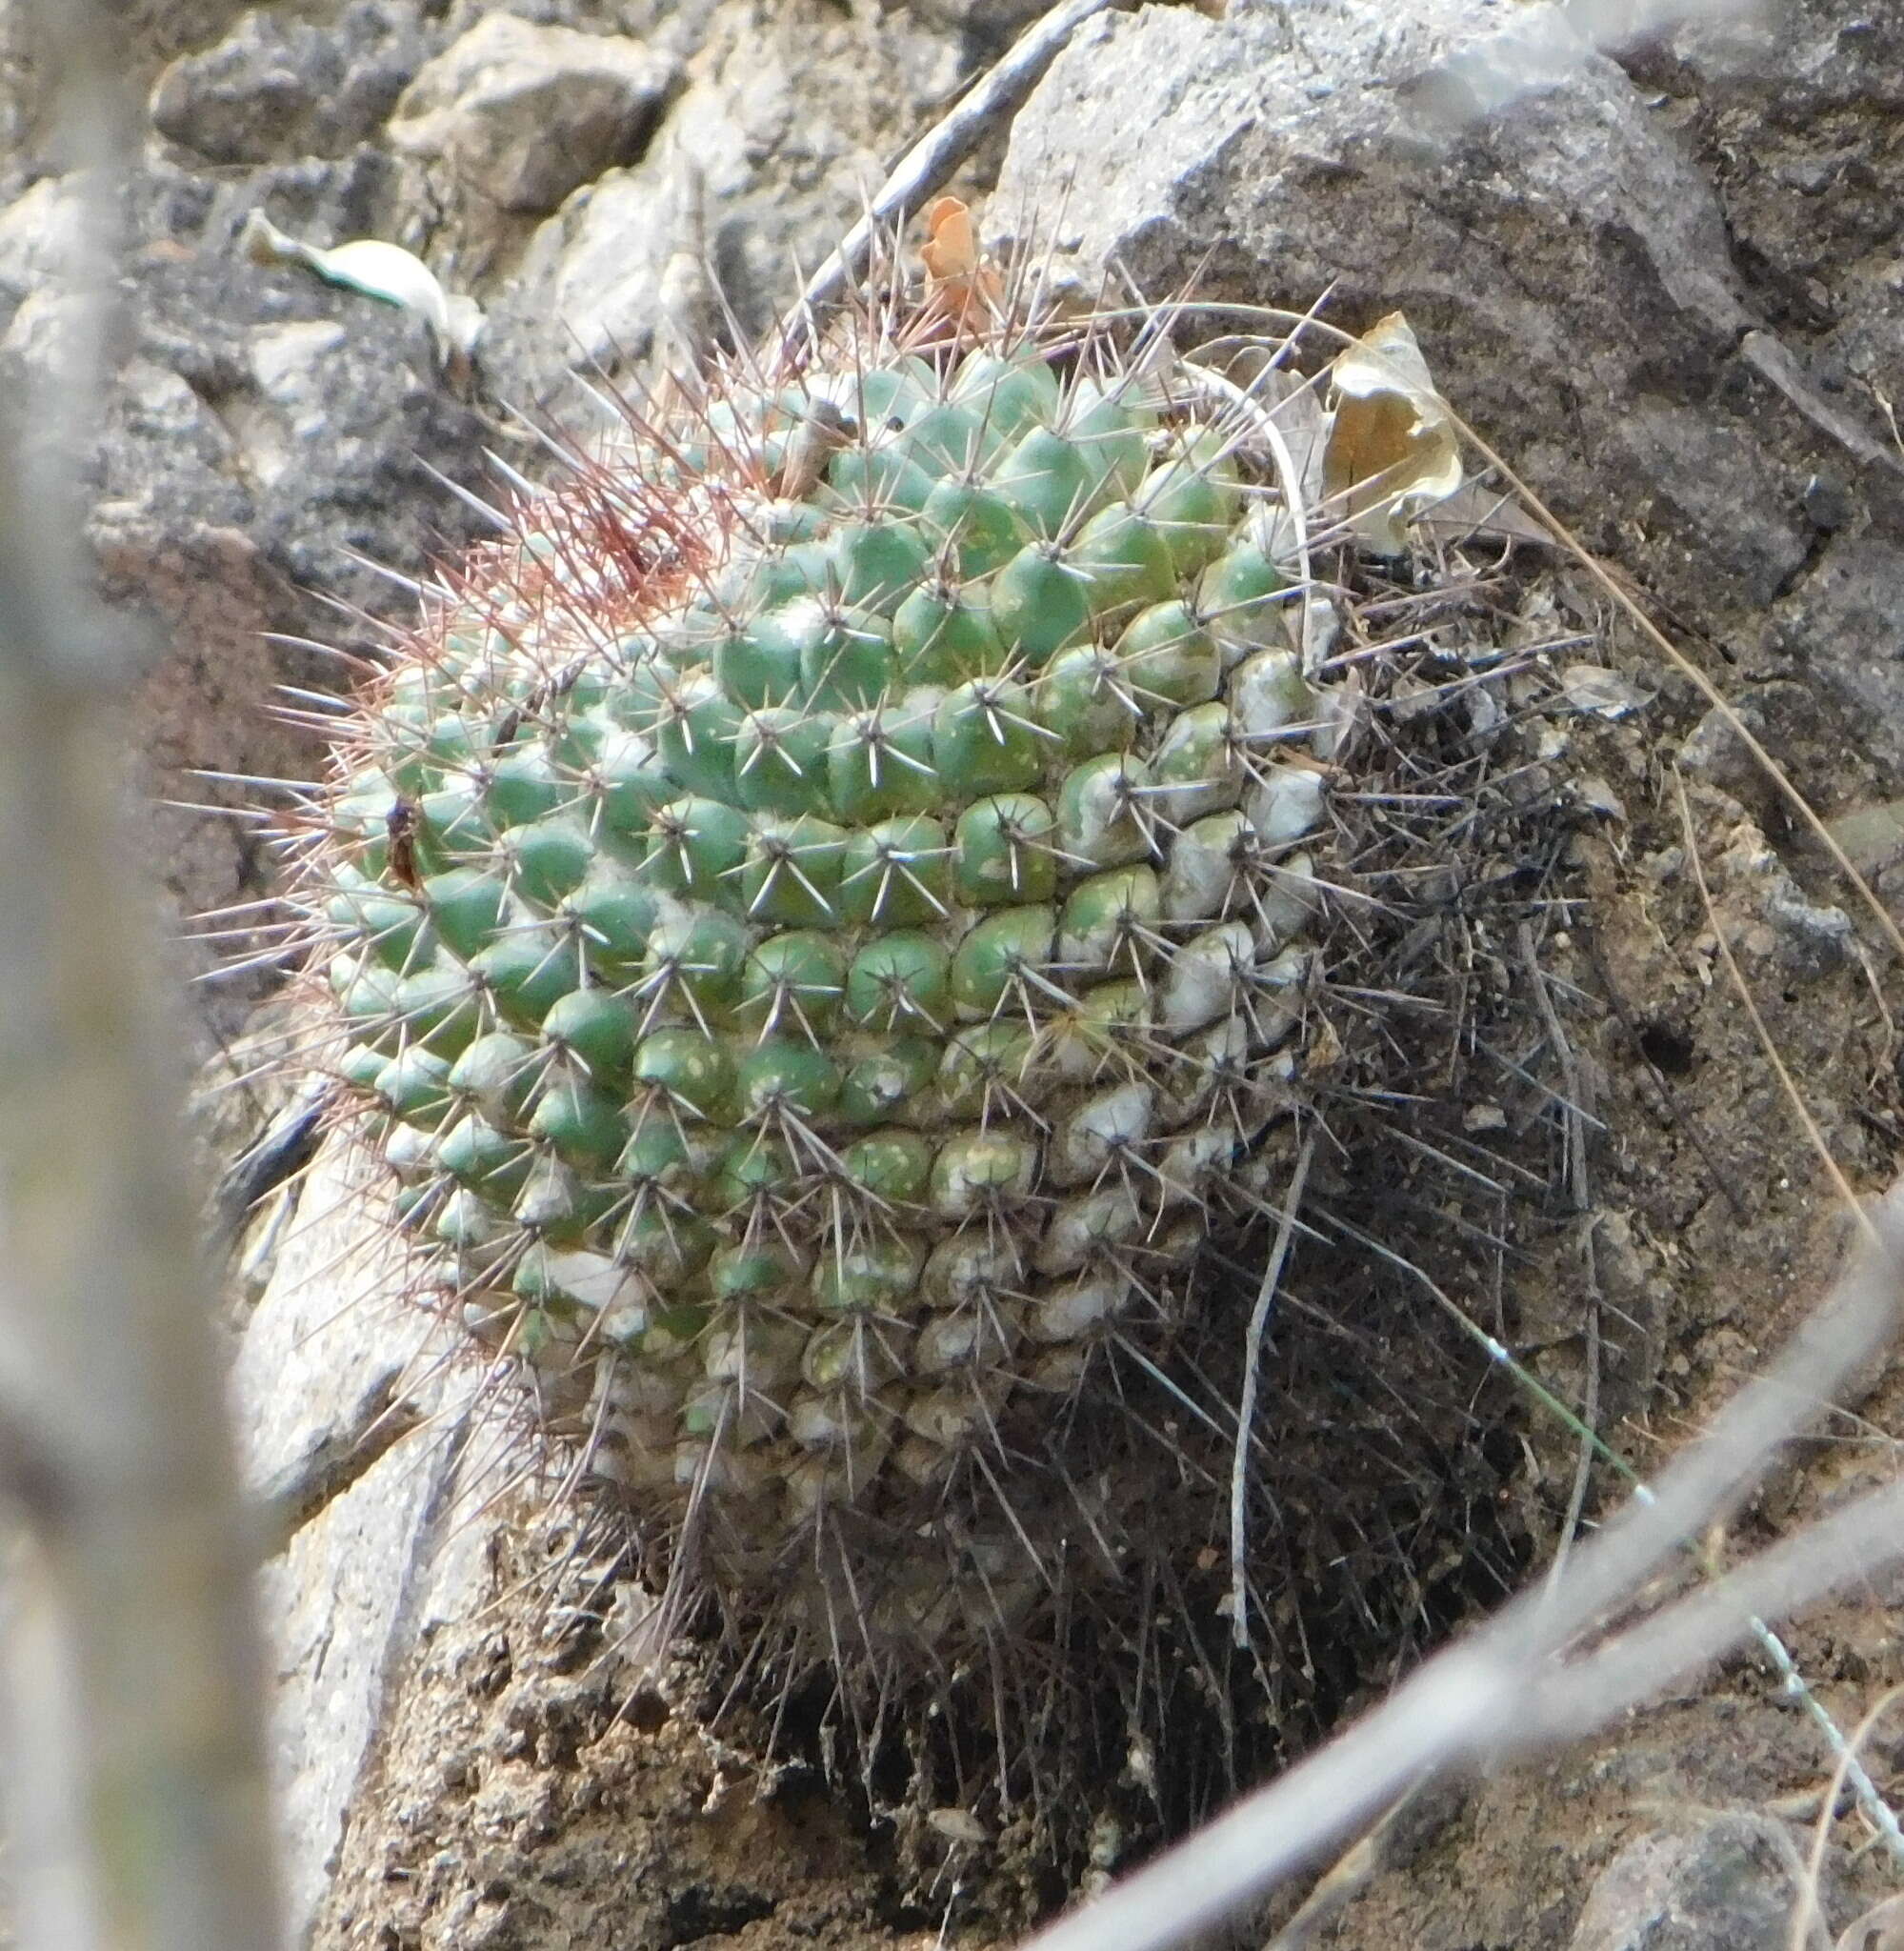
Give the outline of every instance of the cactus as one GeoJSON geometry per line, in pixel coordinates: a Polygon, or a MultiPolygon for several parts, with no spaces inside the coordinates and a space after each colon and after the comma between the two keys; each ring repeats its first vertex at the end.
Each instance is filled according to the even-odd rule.
{"type": "Polygon", "coordinates": [[[739,1579],[772,1580],[846,1523],[903,1539],[938,1520],[953,1484],[1053,1438],[1112,1351],[1167,1339],[1232,1172],[1289,1099],[1311,978],[1329,714],[1294,646],[1273,468],[1253,441],[1250,401],[1198,384],[1149,342],[998,308],[953,320],[930,303],[864,319],[764,374],[742,364],[632,431],[631,450],[529,501],[428,613],[409,654],[364,699],[304,869],[337,1026],[335,1067],[365,1113],[406,1225],[479,1338],[529,1364],[552,1417],[587,1436],[589,1467],[651,1514],[705,1512],[720,1561],[739,1579]]]}

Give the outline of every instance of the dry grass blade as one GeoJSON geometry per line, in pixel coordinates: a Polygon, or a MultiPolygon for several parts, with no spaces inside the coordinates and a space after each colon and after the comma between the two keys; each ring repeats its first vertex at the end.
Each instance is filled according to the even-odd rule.
{"type": "Polygon", "coordinates": [[[1305,1137],[1290,1180],[1271,1254],[1247,1332],[1246,1361],[1243,1389],[1236,1416],[1236,1438],[1230,1505],[1233,1627],[1233,1641],[1240,1649],[1249,1647],[1248,1515],[1249,1504],[1250,1438],[1254,1427],[1263,1340],[1288,1260],[1314,1148],[1313,1134],[1305,1137]]]}
{"type": "Polygon", "coordinates": [[[1813,1150],[1825,1170],[1839,1199],[1869,1234],[1869,1222],[1777,1048],[1740,969],[1714,905],[1698,847],[1691,808],[1686,796],[1683,776],[1674,775],[1687,855],[1717,952],[1726,969],[1729,980],[1751,1020],[1755,1036],[1813,1150]]]}
{"type": "Polygon", "coordinates": [[[32,397],[9,399],[0,480],[0,1485],[24,1515],[28,1540],[14,1607],[26,1632],[14,1649],[21,1727],[4,1752],[10,1819],[18,1831],[21,1921],[26,1941],[148,1951],[264,1951],[277,1937],[252,1593],[196,1241],[195,1205],[180,1166],[182,1104],[154,974],[163,964],[127,866],[134,851],[122,828],[124,699],[137,666],[136,648],[91,596],[72,459],[89,449],[112,285],[110,217],[138,118],[117,90],[105,8],[47,0],[35,10],[43,72],[58,94],[70,162],[86,169],[96,231],[86,287],[66,293],[58,374],[32,397]]]}
{"type": "Polygon", "coordinates": [[[1884,1691],[1866,1712],[1838,1759],[1820,1802],[1799,1903],[1794,1910],[1790,1951],[1801,1951],[1802,1938],[1809,1928],[1824,1929],[1824,1919],[1818,1894],[1833,1819],[1847,1780],[1875,1725],[1904,1693],[1904,1688],[1894,1686],[1884,1691]]]}

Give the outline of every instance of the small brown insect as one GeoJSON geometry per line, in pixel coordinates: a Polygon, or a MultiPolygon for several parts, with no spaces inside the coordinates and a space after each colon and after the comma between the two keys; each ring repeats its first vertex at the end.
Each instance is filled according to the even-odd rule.
{"type": "Polygon", "coordinates": [[[822,476],[832,454],[857,435],[857,425],[830,400],[817,397],[809,403],[802,420],[793,432],[779,470],[769,479],[770,492],[781,498],[803,499],[811,494],[822,476]]]}
{"type": "Polygon", "coordinates": [[[415,838],[418,823],[418,809],[412,801],[399,796],[393,803],[387,816],[388,858],[390,875],[399,883],[413,891],[420,889],[421,879],[415,854],[415,838]]]}

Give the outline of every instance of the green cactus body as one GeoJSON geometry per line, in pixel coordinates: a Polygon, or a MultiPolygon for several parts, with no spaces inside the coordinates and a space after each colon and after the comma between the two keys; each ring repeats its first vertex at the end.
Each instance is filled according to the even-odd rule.
{"type": "Polygon", "coordinates": [[[593,571],[538,530],[538,508],[365,714],[333,796],[334,833],[311,857],[348,1077],[405,1185],[405,1211],[476,1326],[554,1378],[591,1434],[591,1467],[665,1511],[709,1498],[726,1538],[771,1559],[796,1551],[829,1514],[926,1512],[961,1461],[1054,1432],[1099,1350],[1167,1335],[1226,1171],[1273,1114],[1269,1077],[1301,1011],[1312,867],[1299,849],[1323,819],[1325,775],[1306,751],[1316,702],[1281,629],[1253,475],[1218,407],[1149,408],[1133,384],[1068,375],[1076,359],[1004,334],[919,355],[878,345],[675,430],[633,461],[659,521],[593,571]],[[813,400],[834,401],[817,469],[792,460],[813,400]]]}

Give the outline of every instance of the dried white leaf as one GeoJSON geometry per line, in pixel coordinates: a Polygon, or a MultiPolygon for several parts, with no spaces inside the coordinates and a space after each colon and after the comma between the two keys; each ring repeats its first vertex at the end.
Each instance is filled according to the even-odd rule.
{"type": "Polygon", "coordinates": [[[1561,687],[1569,704],[1576,711],[1616,720],[1644,706],[1649,701],[1646,694],[1620,674],[1605,667],[1581,663],[1567,666],[1560,674],[1561,687]]]}
{"type": "Polygon", "coordinates": [[[1402,312],[1388,315],[1338,356],[1331,370],[1333,409],[1324,458],[1325,488],[1362,540],[1380,553],[1398,555],[1406,549],[1406,525],[1427,508],[1444,500],[1461,486],[1463,475],[1458,438],[1449,410],[1436,390],[1413,334],[1402,312]]]}
{"type": "Polygon", "coordinates": [[[1469,481],[1419,516],[1420,524],[1435,535],[1455,542],[1471,538],[1496,539],[1553,547],[1557,546],[1551,533],[1506,493],[1477,481],[1469,481]]]}
{"type": "Polygon", "coordinates": [[[248,215],[240,240],[257,262],[300,264],[327,282],[413,312],[428,324],[440,362],[469,356],[485,323],[480,308],[465,294],[448,294],[433,272],[409,250],[379,240],[359,238],[327,250],[305,243],[281,231],[255,209],[248,215]]]}
{"type": "Polygon", "coordinates": [[[966,1809],[955,1807],[938,1807],[929,1812],[926,1819],[929,1826],[952,1841],[971,1847],[978,1846],[989,1840],[989,1830],[966,1809]]]}

